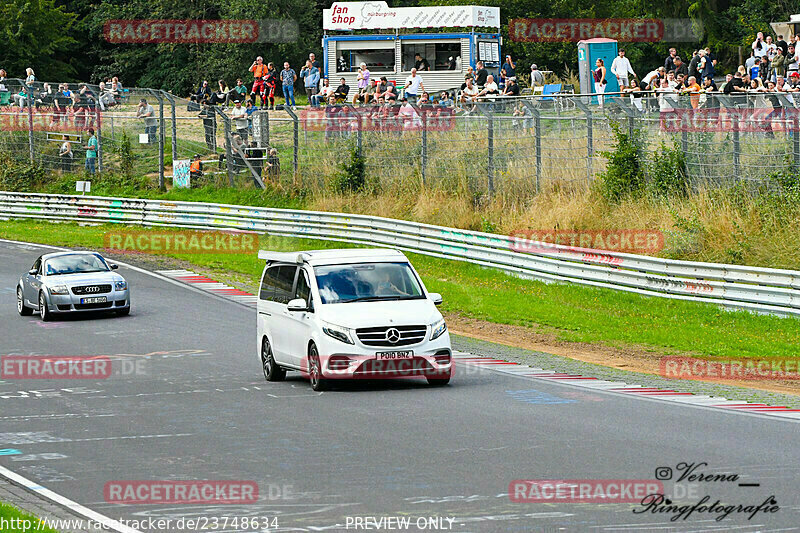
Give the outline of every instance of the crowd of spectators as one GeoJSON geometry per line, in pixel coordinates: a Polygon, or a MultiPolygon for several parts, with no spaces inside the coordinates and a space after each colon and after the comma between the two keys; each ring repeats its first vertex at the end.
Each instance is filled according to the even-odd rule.
{"type": "MultiPolygon", "coordinates": [[[[675,99],[669,95],[689,95],[689,103],[693,108],[718,105],[713,98],[714,93],[734,96],[751,95],[748,101],[752,107],[758,100],[752,96],[765,96],[774,108],[780,106],[780,99],[768,95],[778,93],[786,95],[787,101],[795,103],[794,93],[800,92],[800,36],[795,36],[788,42],[779,34],[776,41],[760,32],[751,46],[749,58],[732,73],[726,74],[723,82],[717,71],[718,61],[709,47],[695,50],[687,63],[671,48],[663,64],[639,78],[622,48],[608,70],[601,59],[596,61],[594,72],[595,92],[599,95],[606,93],[609,76],[615,77],[622,93],[629,94],[635,106],[642,110],[642,96],[657,96],[661,110],[668,109],[675,99]]],[[[604,97],[598,95],[598,102],[602,108],[604,97]]]]}

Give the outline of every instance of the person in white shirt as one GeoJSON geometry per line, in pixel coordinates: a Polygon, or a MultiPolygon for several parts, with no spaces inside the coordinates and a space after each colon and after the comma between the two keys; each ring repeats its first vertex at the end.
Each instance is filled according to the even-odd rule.
{"type": "Polygon", "coordinates": [[[777,46],[772,42],[772,37],[768,35],[765,39],[766,49],[766,54],[771,62],[776,54],[777,46]]]}
{"type": "Polygon", "coordinates": [[[751,55],[750,56],[745,62],[745,64],[746,72],[750,72],[752,68],[756,65],[757,61],[754,51],[751,51],[751,55]]]}
{"type": "Polygon", "coordinates": [[[421,127],[422,123],[418,113],[416,111],[407,98],[402,98],[402,104],[398,112],[399,117],[403,122],[404,129],[413,129],[421,127]]]}
{"type": "Polygon", "coordinates": [[[632,68],[630,61],[625,56],[625,49],[620,49],[618,55],[613,61],[611,67],[611,71],[618,80],[620,88],[630,85],[628,74],[632,74],[635,79],[636,75],[632,68]]]}
{"type": "Polygon", "coordinates": [[[236,100],[234,108],[231,112],[231,116],[237,132],[245,142],[247,140],[248,128],[249,126],[246,108],[241,105],[241,101],[236,100]]]}
{"type": "Polygon", "coordinates": [[[423,81],[421,77],[417,75],[417,68],[411,68],[411,75],[407,77],[404,88],[405,92],[404,96],[410,104],[416,103],[417,97],[424,89],[423,81]]]}
{"type": "MultiPolygon", "coordinates": [[[[494,80],[493,75],[488,75],[486,83],[483,90],[479,93],[478,97],[489,96],[487,97],[495,96],[499,94],[499,89],[497,84],[494,80]]],[[[492,100],[491,97],[487,99],[492,100]]]]}
{"type": "Polygon", "coordinates": [[[665,74],[665,67],[658,67],[657,69],[648,73],[642,80],[650,89],[654,89],[661,86],[660,79],[664,78],[665,74]],[[656,79],[656,83],[652,82],[656,79]]]}

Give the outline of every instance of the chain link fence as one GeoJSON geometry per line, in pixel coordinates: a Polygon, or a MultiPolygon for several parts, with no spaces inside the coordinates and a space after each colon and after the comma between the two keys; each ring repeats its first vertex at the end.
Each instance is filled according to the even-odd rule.
{"type": "Polygon", "coordinates": [[[684,155],[692,186],[726,186],[742,182],[761,183],[772,173],[800,163],[799,93],[713,94],[638,93],[606,95],[600,108],[595,95],[534,96],[459,104],[455,107],[392,105],[355,106],[345,103],[317,108],[258,110],[246,103],[240,111],[234,104],[207,106],[158,90],[135,88],[113,91],[100,85],[43,83],[28,86],[21,80],[6,80],[0,94],[0,149],[62,171],[81,170],[90,126],[99,140],[98,170],[131,171],[151,177],[164,187],[173,176],[176,163],[200,158],[204,165],[203,178],[193,178],[193,185],[207,183],[239,187],[262,187],[267,183],[290,187],[325,188],[355,155],[362,160],[367,181],[383,188],[428,187],[472,192],[476,198],[497,193],[528,196],[555,183],[588,186],[606,167],[602,153],[613,148],[612,122],[619,123],[624,131],[642,133],[644,157],[649,160],[663,145],[678,146],[684,155]],[[64,155],[64,145],[71,147],[71,156],[64,155]]]}

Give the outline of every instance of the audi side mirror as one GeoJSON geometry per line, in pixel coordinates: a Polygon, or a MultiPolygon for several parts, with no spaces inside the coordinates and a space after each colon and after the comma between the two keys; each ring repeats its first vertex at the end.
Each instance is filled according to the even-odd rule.
{"type": "Polygon", "coordinates": [[[120,267],[116,264],[111,264],[109,265],[111,270],[116,270],[120,267]]]}
{"type": "Polygon", "coordinates": [[[306,301],[302,299],[299,298],[289,301],[287,306],[289,311],[298,312],[307,311],[308,307],[306,301]]]}
{"type": "Polygon", "coordinates": [[[429,293],[429,297],[433,302],[437,306],[442,304],[443,300],[443,298],[441,294],[437,293],[429,293]]]}

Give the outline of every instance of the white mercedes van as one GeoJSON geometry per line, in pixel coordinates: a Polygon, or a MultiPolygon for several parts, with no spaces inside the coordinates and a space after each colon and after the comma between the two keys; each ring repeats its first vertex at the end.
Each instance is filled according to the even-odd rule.
{"type": "Polygon", "coordinates": [[[260,287],[258,305],[258,350],[265,378],[269,381],[282,381],[289,370],[298,371],[309,377],[313,390],[320,391],[333,379],[423,377],[432,385],[447,385],[453,372],[450,339],[444,319],[436,307],[443,300],[439,294],[429,293],[407,258],[400,251],[385,249],[338,249],[285,253],[259,251],[259,258],[266,260],[260,287]]]}

